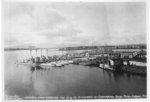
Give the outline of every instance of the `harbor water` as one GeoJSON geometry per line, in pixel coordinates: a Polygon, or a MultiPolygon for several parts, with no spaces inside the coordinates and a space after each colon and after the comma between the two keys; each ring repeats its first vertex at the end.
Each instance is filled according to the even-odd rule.
{"type": "MultiPolygon", "coordinates": [[[[88,66],[76,65],[72,65],[72,64],[57,68],[51,68],[47,70],[38,69],[23,65],[16,65],[15,62],[18,59],[24,58],[28,58],[30,55],[30,51],[26,50],[22,51],[5,51],[4,54],[5,61],[4,68],[4,80],[5,96],[15,96],[15,95],[20,97],[35,96],[88,96],[109,95],[146,95],[146,76],[135,75],[124,73],[117,73],[101,69],[102,68],[88,66]]],[[[49,50],[48,54],[49,56],[63,54],[67,53],[64,51],[59,51],[55,49],[56,50],[49,50]]],[[[41,52],[46,55],[46,51],[41,52]]],[[[32,52],[33,56],[35,56],[35,52],[32,52]]],[[[37,55],[40,56],[40,50],[37,55]]]]}

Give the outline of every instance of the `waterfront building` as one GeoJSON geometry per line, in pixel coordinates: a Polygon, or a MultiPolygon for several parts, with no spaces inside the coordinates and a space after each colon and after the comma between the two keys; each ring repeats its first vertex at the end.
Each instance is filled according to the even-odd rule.
{"type": "Polygon", "coordinates": [[[122,52],[121,54],[121,58],[130,59],[134,58],[133,57],[133,53],[131,52],[122,52]]]}
{"type": "Polygon", "coordinates": [[[120,53],[119,52],[115,52],[113,53],[109,53],[109,57],[112,58],[120,58],[120,53]]]}
{"type": "Polygon", "coordinates": [[[136,55],[136,57],[141,58],[146,58],[146,51],[142,50],[140,51],[135,53],[136,55]]]}

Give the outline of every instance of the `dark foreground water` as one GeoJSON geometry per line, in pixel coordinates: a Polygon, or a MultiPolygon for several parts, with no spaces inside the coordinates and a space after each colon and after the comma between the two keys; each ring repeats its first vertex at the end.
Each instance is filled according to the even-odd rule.
{"type": "Polygon", "coordinates": [[[5,71],[4,75],[5,93],[6,96],[17,96],[21,97],[36,96],[94,96],[103,95],[101,96],[108,95],[146,95],[146,78],[145,76],[133,75],[122,73],[118,74],[110,71],[106,71],[97,67],[92,67],[76,65],[68,65],[63,67],[57,68],[52,68],[48,70],[45,70],[33,68],[21,65],[16,65],[15,66],[14,61],[19,58],[27,55],[27,52],[23,51],[8,51],[10,52],[5,52],[5,66],[4,71],[5,71]]]}

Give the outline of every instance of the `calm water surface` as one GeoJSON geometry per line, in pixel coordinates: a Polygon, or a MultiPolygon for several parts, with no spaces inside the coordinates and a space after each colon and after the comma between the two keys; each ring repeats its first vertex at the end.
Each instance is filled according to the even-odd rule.
{"type": "MultiPolygon", "coordinates": [[[[14,64],[16,60],[17,59],[26,58],[30,56],[30,55],[29,51],[8,51],[6,52],[5,53],[5,70],[4,68],[5,74],[5,94],[9,96],[13,96],[16,95],[21,97],[28,96],[74,96],[105,95],[141,95],[146,94],[146,77],[144,76],[133,75],[122,73],[123,74],[118,74],[110,71],[106,71],[101,69],[97,67],[92,67],[76,65],[68,65],[63,67],[57,68],[52,68],[48,70],[44,70],[32,68],[27,66],[19,65],[14,64]]],[[[66,53],[66,52],[51,50],[50,52],[49,50],[49,55],[62,54],[66,53]]],[[[47,52],[43,52],[44,55],[47,52]]],[[[34,51],[32,54],[35,55],[34,51]]],[[[40,55],[40,53],[37,54],[40,55]]]]}

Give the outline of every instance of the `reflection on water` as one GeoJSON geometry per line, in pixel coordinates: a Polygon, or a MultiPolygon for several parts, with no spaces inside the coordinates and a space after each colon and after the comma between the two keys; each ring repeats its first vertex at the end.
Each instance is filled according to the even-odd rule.
{"type": "Polygon", "coordinates": [[[24,52],[5,52],[5,94],[10,96],[17,95],[21,97],[28,96],[74,96],[105,95],[139,95],[146,94],[146,77],[144,76],[133,75],[122,73],[117,73],[109,71],[106,71],[97,67],[92,67],[76,65],[68,65],[63,67],[55,68],[51,68],[47,70],[42,69],[39,67],[32,67],[20,65],[15,65],[14,62],[18,57],[24,56],[28,53],[24,52]]]}

